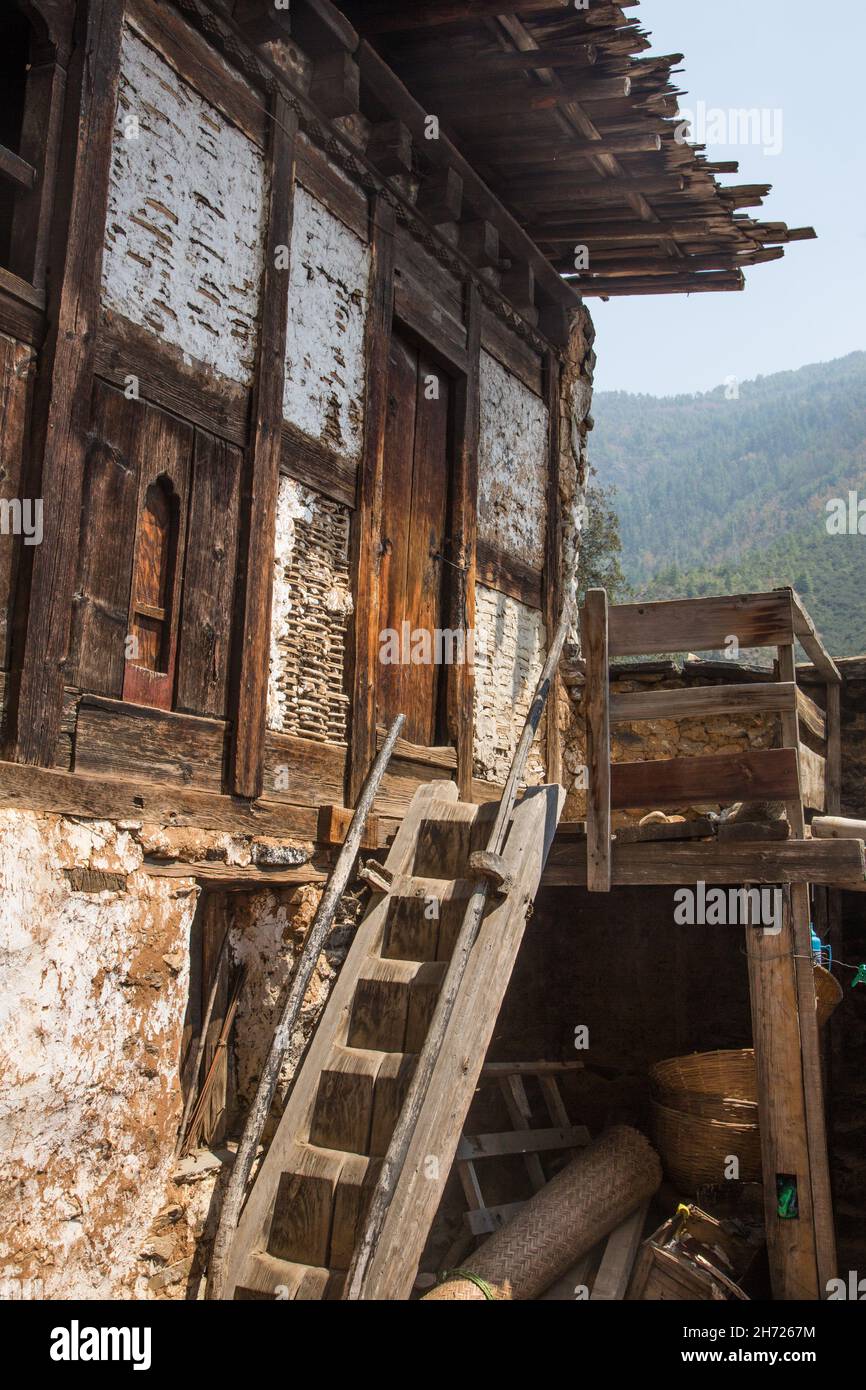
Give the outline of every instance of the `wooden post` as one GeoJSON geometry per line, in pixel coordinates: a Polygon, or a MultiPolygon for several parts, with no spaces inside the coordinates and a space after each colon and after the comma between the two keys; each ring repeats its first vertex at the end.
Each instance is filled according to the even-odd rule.
{"type": "Polygon", "coordinates": [[[773,1297],[779,1300],[817,1299],[820,1295],[816,1257],[810,1159],[798,1015],[798,997],[790,889],[784,890],[781,932],[773,934],[760,927],[746,927],[746,938],[754,1045],[756,1061],[766,1232],[773,1297]],[[778,1216],[777,1175],[791,1175],[797,1182],[799,1216],[795,1219],[778,1216]]]}
{"type": "MultiPolygon", "coordinates": [[[[555,629],[556,619],[562,605],[562,542],[560,488],[560,361],[555,351],[545,353],[544,376],[545,395],[548,409],[548,459],[546,532],[543,589],[545,625],[549,641],[555,629]]],[[[561,784],[563,779],[562,748],[559,724],[559,704],[562,688],[561,675],[557,669],[554,676],[546,717],[546,763],[547,781],[561,784]]]]}
{"type": "MultiPolygon", "coordinates": [[[[467,633],[467,642],[475,637],[475,605],[479,423],[480,413],[479,379],[481,335],[481,307],[477,286],[471,282],[467,288],[467,373],[456,382],[454,414],[454,498],[451,527],[453,568],[449,567],[451,594],[451,625],[467,633]]],[[[467,646],[464,660],[448,668],[448,713],[450,732],[457,749],[457,783],[461,799],[472,800],[475,719],[474,714],[475,675],[472,648],[467,646]]]]}
{"type": "Polygon", "coordinates": [[[70,108],[65,124],[57,208],[68,207],[68,219],[57,217],[52,242],[57,273],[48,316],[50,327],[36,382],[30,495],[43,500],[43,540],[38,547],[23,547],[18,587],[7,740],[16,761],[50,766],[58,734],[79,547],[79,520],[91,395],[94,347],[99,313],[112,136],[115,117],[123,7],[114,0],[90,0],[83,13],[69,77],[70,108]]]}
{"type": "MultiPolygon", "coordinates": [[[[828,1281],[836,1276],[835,1239],[825,1120],[823,1074],[817,1016],[811,944],[809,890],[807,884],[793,884],[790,888],[790,906],[799,1017],[799,1040],[814,1231],[818,1278],[818,1297],[824,1296],[828,1281]]],[[[792,643],[778,647],[780,680],[796,680],[795,650],[792,643]]],[[[781,715],[784,746],[799,748],[799,722],[796,712],[788,712],[781,715]]],[[[795,836],[804,837],[805,825],[802,803],[801,799],[788,804],[788,816],[795,836]]]]}
{"type": "Polygon", "coordinates": [[[237,672],[234,735],[232,747],[232,787],[236,794],[256,799],[262,793],[277,501],[278,496],[288,304],[288,266],[292,232],[295,173],[295,149],[298,119],[280,93],[273,102],[270,147],[271,192],[261,302],[261,318],[249,476],[250,488],[243,569],[243,601],[237,672]]]}
{"type": "Polygon", "coordinates": [[[582,635],[583,655],[586,665],[585,707],[586,713],[587,811],[587,886],[590,891],[609,892],[611,885],[611,786],[610,763],[608,626],[607,594],[603,589],[587,590],[582,615],[582,635]]]}
{"type": "Polygon", "coordinates": [[[376,752],[376,686],[378,650],[380,543],[390,344],[393,324],[395,215],[392,207],[381,194],[376,196],[371,211],[371,295],[365,341],[365,433],[362,466],[359,471],[357,511],[353,519],[351,568],[357,577],[354,612],[350,629],[352,716],[347,799],[350,804],[357,800],[366,770],[376,752]]]}

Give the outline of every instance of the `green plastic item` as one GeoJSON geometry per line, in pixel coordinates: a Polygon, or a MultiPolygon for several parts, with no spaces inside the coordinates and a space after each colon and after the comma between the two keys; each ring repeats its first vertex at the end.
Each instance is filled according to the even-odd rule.
{"type": "Polygon", "coordinates": [[[866,962],[860,964],[852,982],[852,988],[856,987],[858,984],[862,984],[866,985],[866,962]]]}
{"type": "Polygon", "coordinates": [[[779,1217],[783,1219],[796,1219],[799,1214],[796,1182],[780,1180],[777,1191],[777,1212],[779,1217]]]}

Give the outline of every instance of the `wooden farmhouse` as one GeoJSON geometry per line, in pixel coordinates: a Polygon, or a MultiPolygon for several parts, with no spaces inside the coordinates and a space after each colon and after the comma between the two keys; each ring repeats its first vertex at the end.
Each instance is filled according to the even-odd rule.
{"type": "MultiPolygon", "coordinates": [[[[685,1202],[742,1201],[769,1250],[763,1297],[822,1299],[837,1271],[834,1225],[858,1207],[849,1163],[827,1142],[824,1086],[847,1103],[845,1048],[819,1026],[809,921],[845,951],[863,936],[863,768],[861,709],[863,666],[833,663],[794,592],[616,607],[596,588],[575,602],[592,418],[593,297],[743,290],[745,271],[815,233],[753,216],[768,188],[724,181],[734,171],[683,138],[671,56],[655,56],[630,4],[592,0],[7,0],[0,18],[0,640],[3,722],[0,829],[3,936],[2,1280],[22,1298],[404,1298],[420,1296],[440,1268],[469,1270],[469,1297],[539,1297],[577,1262],[599,1298],[648,1297],[664,1258],[641,1240],[685,1202]],[[591,1163],[608,1204],[601,1244],[520,1276],[494,1242],[544,1216],[550,1184],[591,1163]],[[676,926],[674,892],[718,885],[779,893],[773,925],[676,926]],[[656,1065],[692,1055],[740,1060],[743,1077],[675,1084],[706,1095],[687,1125],[656,1065]],[[769,655],[765,669],[720,660],[728,635],[769,655]],[[782,809],[723,831],[717,812],[735,802],[782,809]]],[[[746,1279],[736,1260],[703,1297],[746,1279]]],[[[587,1200],[585,1182],[552,1204],[587,1200]]]]}

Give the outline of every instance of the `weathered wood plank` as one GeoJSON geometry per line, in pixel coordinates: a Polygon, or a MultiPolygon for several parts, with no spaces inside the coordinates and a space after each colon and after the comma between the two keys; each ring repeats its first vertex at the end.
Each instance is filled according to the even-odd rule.
{"type": "Polygon", "coordinates": [[[608,610],[606,591],[595,589],[587,592],[582,613],[582,649],[586,667],[585,709],[586,715],[586,755],[588,774],[587,801],[587,885],[590,891],[609,891],[611,884],[611,809],[615,803],[613,793],[613,774],[616,770],[610,764],[608,610]]]}
{"type": "Polygon", "coordinates": [[[801,724],[817,738],[822,741],[827,737],[827,720],[824,714],[814,701],[798,686],[796,692],[798,718],[801,724]]]}
{"type": "Polygon", "coordinates": [[[194,790],[181,785],[167,785],[142,779],[139,766],[134,780],[124,780],[25,766],[0,760],[0,806],[101,820],[148,821],[179,827],[192,826],[237,834],[279,836],[315,840],[317,813],[313,807],[262,800],[256,802],[194,790]]]}
{"type": "Polygon", "coordinates": [[[353,519],[351,568],[356,577],[356,601],[349,634],[352,722],[349,769],[348,801],[354,802],[375,754],[376,724],[375,714],[380,597],[379,592],[380,557],[376,551],[381,536],[384,453],[387,421],[388,373],[394,297],[394,211],[382,197],[376,198],[372,211],[370,294],[365,346],[365,434],[362,464],[359,474],[358,508],[353,519]]]}
{"type": "MultiPolygon", "coordinates": [[[[866,891],[866,866],[860,840],[812,840],[762,841],[753,842],[691,841],[628,843],[612,842],[612,883],[616,886],[638,886],[654,884],[682,885],[701,881],[717,885],[734,885],[743,883],[772,884],[791,882],[836,885],[852,890],[866,891]],[[850,846],[847,853],[839,852],[842,845],[850,846]],[[825,851],[831,844],[836,847],[832,854],[825,851]]],[[[543,886],[586,886],[586,863],[582,844],[554,844],[543,877],[543,886]]]]}
{"type": "Polygon", "coordinates": [[[313,439],[292,423],[284,420],[282,427],[280,450],[280,468],[281,472],[319,493],[353,509],[356,503],[357,479],[357,466],[320,441],[313,439]]]}
{"type": "Polygon", "coordinates": [[[288,251],[292,238],[295,150],[298,119],[282,95],[274,97],[270,152],[271,185],[255,398],[248,519],[244,548],[242,612],[231,774],[233,791],[254,798],[261,794],[263,783],[267,683],[269,663],[276,518],[283,412],[283,391],[288,313],[288,251]]]}
{"type": "MultiPolygon", "coordinates": [[[[448,567],[449,623],[452,629],[474,635],[477,563],[478,448],[480,425],[480,370],[481,308],[477,286],[469,284],[466,296],[467,335],[467,373],[454,384],[452,449],[453,469],[450,525],[452,565],[448,567]]],[[[448,729],[457,749],[457,778],[460,794],[465,800],[472,800],[475,720],[474,715],[475,676],[474,662],[464,661],[447,669],[446,701],[448,729]]]]}
{"type": "Polygon", "coordinates": [[[650,807],[654,809],[698,803],[715,802],[729,804],[739,800],[788,800],[799,795],[799,785],[796,749],[772,749],[720,755],[614,764],[611,769],[611,806],[615,809],[650,807]]]}
{"type": "Polygon", "coordinates": [[[804,806],[813,810],[824,811],[826,807],[826,760],[805,745],[800,742],[798,751],[799,755],[801,791],[804,806]]]}
{"type": "Polygon", "coordinates": [[[794,682],[767,682],[766,684],[724,685],[678,689],[655,690],[651,689],[611,694],[610,715],[612,723],[662,719],[705,718],[717,715],[788,711],[792,709],[798,693],[794,682]]]}
{"type": "Polygon", "coordinates": [[[53,245],[57,253],[49,332],[35,389],[33,455],[33,486],[45,500],[43,541],[38,547],[24,548],[27,569],[19,586],[21,646],[16,654],[8,738],[21,762],[49,765],[53,757],[60,718],[78,550],[78,527],[69,523],[80,511],[96,324],[98,320],[111,147],[118,84],[122,10],[113,0],[91,0],[84,35],[74,53],[70,73],[66,125],[70,146],[66,157],[71,187],[57,202],[69,211],[55,220],[53,245]]]}
{"type": "Polygon", "coordinates": [[[775,646],[791,641],[792,623],[790,595],[782,591],[771,593],[713,598],[676,600],[613,606],[610,611],[610,658],[668,652],[723,649],[728,638],[735,635],[741,648],[760,646],[775,646]]]}
{"type": "Polygon", "coordinates": [[[518,558],[483,540],[477,542],[477,561],[476,576],[479,583],[505,594],[530,607],[542,609],[543,576],[540,572],[521,562],[518,558]]]}
{"type": "Polygon", "coordinates": [[[213,436],[197,430],[195,440],[177,660],[176,706],[179,710],[223,719],[227,714],[227,700],[239,539],[240,494],[244,459],[241,450],[213,436]]]}

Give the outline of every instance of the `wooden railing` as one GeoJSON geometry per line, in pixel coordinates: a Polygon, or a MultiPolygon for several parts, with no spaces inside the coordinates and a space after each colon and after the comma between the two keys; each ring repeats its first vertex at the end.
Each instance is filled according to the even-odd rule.
{"type": "Polygon", "coordinates": [[[609,607],[605,590],[589,590],[582,613],[582,633],[586,672],[587,766],[587,884],[592,891],[609,891],[611,884],[611,812],[615,809],[672,807],[686,803],[773,800],[786,801],[794,836],[804,835],[804,810],[837,811],[840,787],[839,670],[821,643],[797,595],[789,588],[768,593],[609,607]],[[610,728],[617,723],[765,712],[781,716],[782,748],[732,754],[610,764],[610,728]],[[675,651],[712,651],[724,648],[735,636],[739,649],[776,648],[776,677],[765,682],[686,689],[610,694],[608,665],[612,660],[675,651]],[[795,642],[800,641],[827,687],[826,715],[796,684],[795,642]],[[804,741],[804,734],[819,745],[817,749],[804,741]]]}

